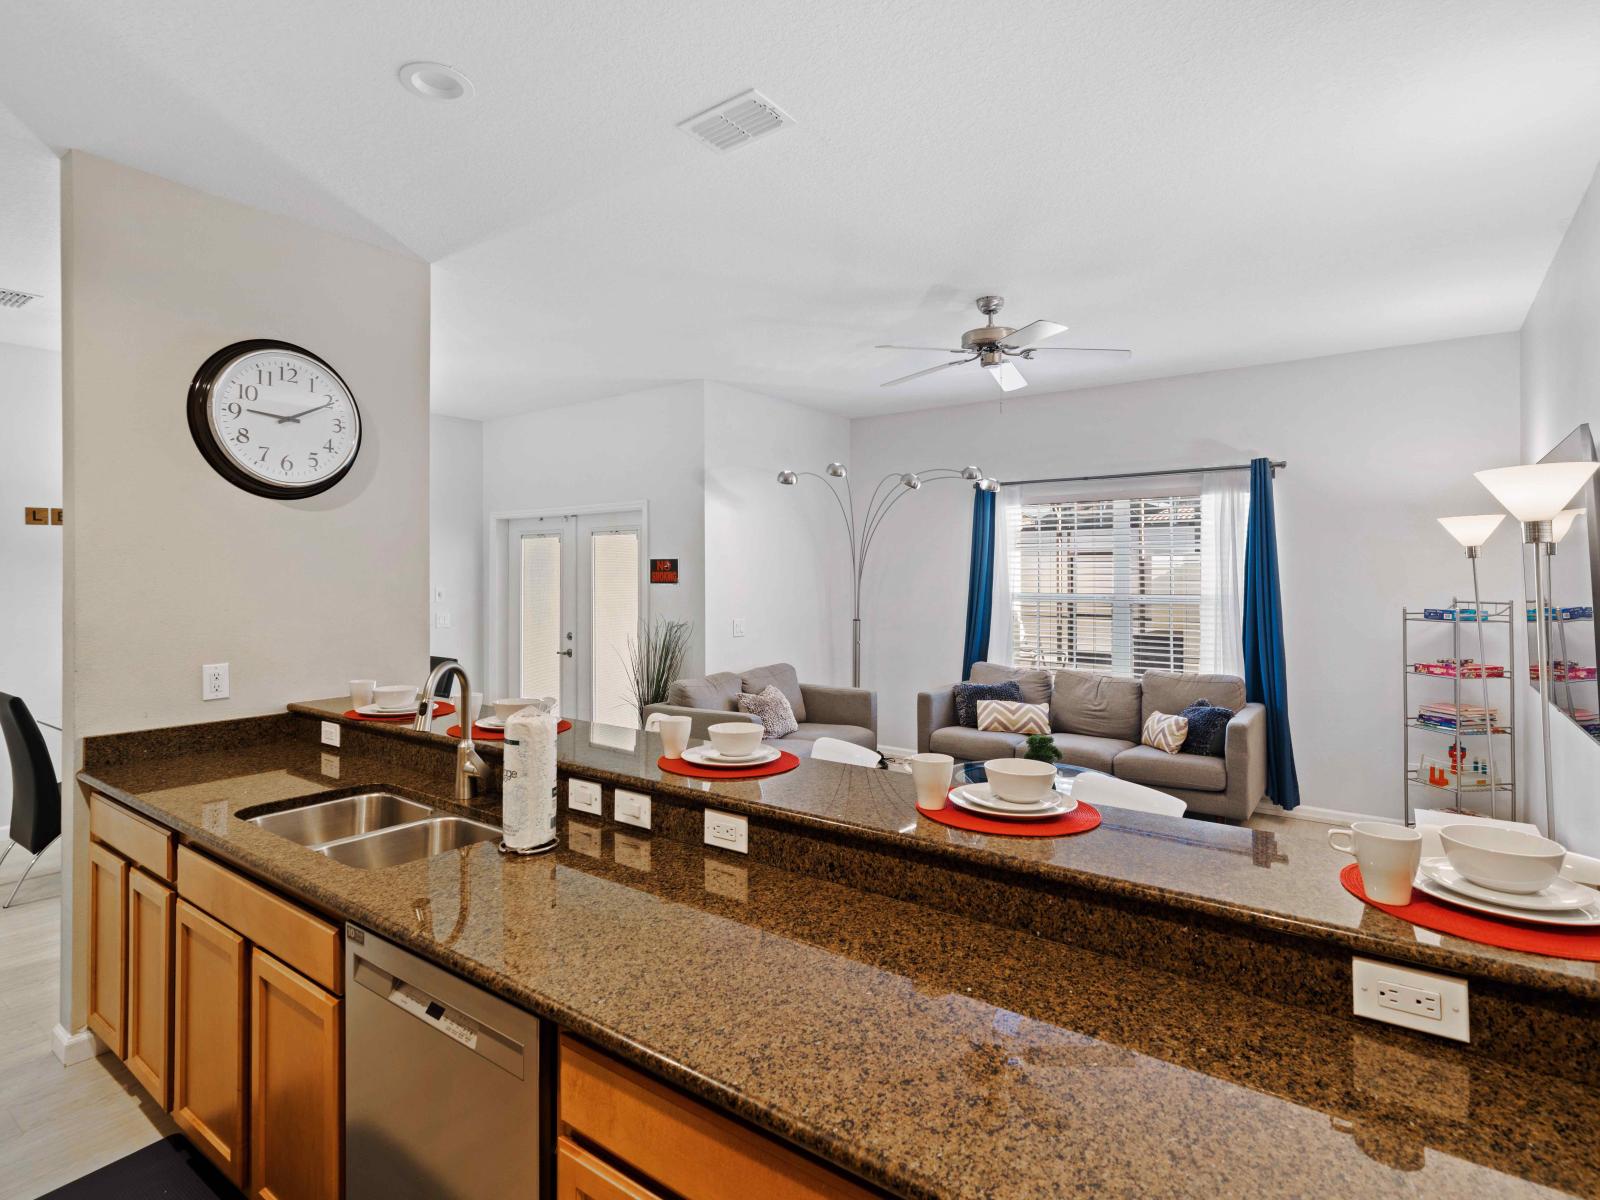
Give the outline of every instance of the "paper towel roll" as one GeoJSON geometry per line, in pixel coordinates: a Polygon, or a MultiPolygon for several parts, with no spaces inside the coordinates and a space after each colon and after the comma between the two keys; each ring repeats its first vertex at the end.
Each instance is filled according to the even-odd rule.
{"type": "Polygon", "coordinates": [[[554,843],[557,806],[556,739],[557,718],[553,698],[534,702],[508,719],[505,728],[503,779],[503,827],[505,848],[524,852],[554,843]]]}

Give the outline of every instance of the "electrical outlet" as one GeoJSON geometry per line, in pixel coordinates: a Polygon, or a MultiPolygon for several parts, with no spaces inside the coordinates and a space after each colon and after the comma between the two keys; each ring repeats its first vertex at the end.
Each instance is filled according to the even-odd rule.
{"type": "Polygon", "coordinates": [[[602,815],[603,810],[600,785],[592,781],[569,778],[567,785],[567,796],[569,809],[596,815],[602,815]]]}
{"type": "Polygon", "coordinates": [[[321,724],[321,745],[337,748],[341,745],[341,728],[338,723],[324,720],[321,724]]]}
{"type": "Polygon", "coordinates": [[[1469,1041],[1468,985],[1465,980],[1357,957],[1352,960],[1354,1012],[1358,1015],[1464,1042],[1469,1041]]]}
{"type": "Polygon", "coordinates": [[[223,663],[202,665],[202,701],[220,700],[228,698],[230,693],[229,672],[229,664],[223,663]]]}
{"type": "Polygon", "coordinates": [[[648,795],[616,788],[613,794],[613,813],[616,821],[648,830],[651,826],[651,800],[648,795]]]}
{"type": "Polygon", "coordinates": [[[748,825],[747,818],[707,808],[704,814],[704,843],[711,846],[740,853],[748,853],[748,825]]]}

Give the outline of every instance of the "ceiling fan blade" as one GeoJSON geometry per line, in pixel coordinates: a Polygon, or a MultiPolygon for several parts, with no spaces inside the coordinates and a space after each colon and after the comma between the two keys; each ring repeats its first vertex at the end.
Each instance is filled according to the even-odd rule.
{"type": "Polygon", "coordinates": [[[1127,349],[1067,347],[1032,347],[1023,352],[1023,357],[1030,357],[1034,354],[1044,352],[1052,353],[1063,352],[1084,356],[1098,356],[1099,360],[1107,363],[1123,361],[1131,357],[1133,353],[1127,349]]]}
{"type": "Polygon", "coordinates": [[[957,354],[966,354],[971,352],[964,348],[953,348],[880,344],[874,348],[882,349],[905,350],[939,352],[957,354]]]}
{"type": "Polygon", "coordinates": [[[1003,361],[993,366],[984,367],[1003,391],[1010,392],[1027,386],[1027,381],[1016,367],[1008,362],[1003,361]]]}
{"type": "Polygon", "coordinates": [[[1068,327],[1057,323],[1040,320],[1016,330],[1005,338],[1002,345],[1020,348],[1058,336],[1066,331],[1068,327]]]}
{"type": "Polygon", "coordinates": [[[880,384],[881,387],[893,386],[955,366],[974,361],[977,356],[973,356],[953,362],[942,363],[936,366],[918,371],[880,384]]]}

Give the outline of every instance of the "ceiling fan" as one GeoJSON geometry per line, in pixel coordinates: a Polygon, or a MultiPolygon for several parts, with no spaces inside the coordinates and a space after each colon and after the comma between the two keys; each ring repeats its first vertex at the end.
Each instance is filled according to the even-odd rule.
{"type": "Polygon", "coordinates": [[[994,323],[995,316],[1004,305],[1004,297],[990,295],[978,297],[975,304],[990,323],[962,334],[961,348],[889,345],[878,345],[878,349],[919,350],[961,355],[960,359],[939,364],[883,383],[883,387],[893,386],[952,367],[978,361],[1004,392],[1026,387],[1028,381],[1008,359],[1016,356],[1028,361],[1038,352],[1099,356],[1105,362],[1125,360],[1131,356],[1131,350],[1040,346],[1036,344],[1066,332],[1068,326],[1041,320],[1016,329],[994,323]]]}

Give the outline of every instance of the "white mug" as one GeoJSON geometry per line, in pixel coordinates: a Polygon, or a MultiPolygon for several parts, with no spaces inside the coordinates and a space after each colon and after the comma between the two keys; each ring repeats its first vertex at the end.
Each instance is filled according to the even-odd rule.
{"type": "Polygon", "coordinates": [[[358,709],[372,705],[374,698],[374,691],[378,682],[374,679],[358,679],[349,681],[348,686],[352,709],[358,709]]]}
{"type": "Polygon", "coordinates": [[[1356,858],[1360,871],[1363,889],[1370,899],[1383,904],[1402,905],[1411,902],[1413,882],[1421,859],[1422,837],[1418,829],[1383,822],[1363,821],[1354,823],[1347,829],[1339,828],[1328,830],[1328,841],[1333,848],[1356,858]]]}
{"type": "Polygon", "coordinates": [[[472,691],[467,699],[467,711],[463,714],[464,728],[470,730],[477,722],[482,710],[483,696],[482,691],[472,691]]]}
{"type": "Polygon", "coordinates": [[[952,779],[954,760],[950,755],[938,753],[920,753],[911,756],[908,760],[916,790],[918,805],[924,809],[937,810],[945,806],[952,779]]]}
{"type": "Polygon", "coordinates": [[[692,725],[691,718],[682,715],[652,714],[650,721],[661,738],[664,756],[670,758],[681,758],[689,743],[692,725]]]}

